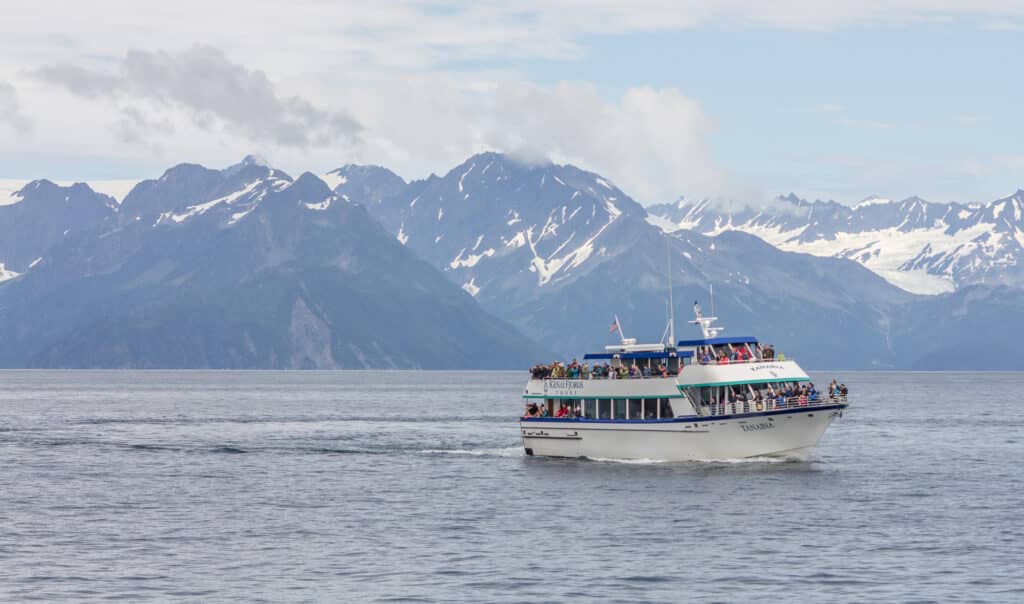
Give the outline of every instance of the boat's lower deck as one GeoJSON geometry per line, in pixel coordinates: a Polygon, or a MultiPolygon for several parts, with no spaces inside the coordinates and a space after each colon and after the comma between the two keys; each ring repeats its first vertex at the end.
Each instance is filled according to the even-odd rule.
{"type": "Polygon", "coordinates": [[[605,420],[538,418],[522,418],[521,435],[527,454],[540,456],[662,460],[671,461],[732,459],[766,456],[802,456],[815,446],[834,418],[841,415],[846,403],[807,408],[787,409],[757,413],[711,416],[695,416],[656,420],[605,420]]]}

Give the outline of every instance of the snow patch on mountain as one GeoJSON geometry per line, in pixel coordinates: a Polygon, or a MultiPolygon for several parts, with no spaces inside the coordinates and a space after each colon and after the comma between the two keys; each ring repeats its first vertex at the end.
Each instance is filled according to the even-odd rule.
{"type": "Polygon", "coordinates": [[[305,202],[303,205],[308,209],[316,211],[322,211],[326,210],[330,207],[333,196],[329,196],[320,202],[312,203],[305,202]]]}
{"type": "Polygon", "coordinates": [[[335,190],[339,186],[348,182],[347,177],[342,173],[343,169],[339,168],[321,175],[319,176],[327,185],[331,190],[335,190]]]}
{"type": "Polygon", "coordinates": [[[210,201],[190,206],[182,213],[169,213],[169,219],[176,223],[181,223],[195,216],[202,215],[214,207],[223,204],[229,205],[234,203],[245,196],[251,193],[265,181],[261,179],[247,184],[244,188],[240,190],[210,201]]]}
{"type": "Polygon", "coordinates": [[[464,247],[460,252],[449,264],[449,268],[454,269],[461,267],[468,268],[474,267],[482,258],[494,256],[495,252],[494,248],[489,248],[481,253],[479,254],[470,254],[464,258],[463,257],[466,251],[464,247]]]}
{"type": "Polygon", "coordinates": [[[461,288],[475,298],[480,291],[480,288],[475,284],[475,277],[462,284],[461,288]]]}
{"type": "Polygon", "coordinates": [[[0,282],[6,281],[15,278],[21,274],[6,268],[3,262],[0,262],[0,282]]]}
{"type": "MultiPolygon", "coordinates": [[[[468,175],[472,172],[476,165],[474,161],[470,166],[460,177],[458,183],[458,188],[460,193],[464,193],[464,181],[467,175],[468,175]]],[[[468,198],[468,195],[465,197],[468,198]]]]}

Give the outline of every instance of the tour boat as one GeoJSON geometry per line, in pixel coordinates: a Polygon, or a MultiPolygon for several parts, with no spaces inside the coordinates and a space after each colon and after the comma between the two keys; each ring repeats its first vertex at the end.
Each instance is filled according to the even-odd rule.
{"type": "Polygon", "coordinates": [[[830,386],[818,393],[798,363],[761,344],[755,337],[720,337],[723,328],[714,325],[717,317],[703,315],[695,302],[695,324],[700,330],[702,338],[675,342],[670,320],[668,343],[645,345],[624,337],[617,316],[613,325],[622,337],[619,344],[606,347],[603,353],[584,355],[584,364],[612,368],[616,374],[629,366],[638,377],[601,376],[556,366],[551,377],[538,365],[523,394],[528,412],[520,421],[522,442],[527,455],[556,457],[670,461],[727,460],[764,457],[806,459],[833,420],[847,408],[847,389],[830,386]]]}

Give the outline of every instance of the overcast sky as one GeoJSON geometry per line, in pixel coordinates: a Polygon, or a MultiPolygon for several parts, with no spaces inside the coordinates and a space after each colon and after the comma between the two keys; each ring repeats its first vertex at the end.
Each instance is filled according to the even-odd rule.
{"type": "Polygon", "coordinates": [[[175,163],[190,161],[220,168],[254,152],[289,172],[323,172],[348,162],[388,165],[408,180],[446,171],[473,153],[490,149],[574,164],[602,173],[643,203],[706,195],[754,200],[785,192],[849,202],[874,194],[898,198],[917,194],[933,200],[992,200],[1024,186],[1024,121],[1020,107],[1024,96],[1024,0],[862,0],[612,1],[340,2],[313,0],[228,2],[189,0],[170,2],[6,0],[0,6],[0,178],[74,180],[153,178],[175,163]]]}

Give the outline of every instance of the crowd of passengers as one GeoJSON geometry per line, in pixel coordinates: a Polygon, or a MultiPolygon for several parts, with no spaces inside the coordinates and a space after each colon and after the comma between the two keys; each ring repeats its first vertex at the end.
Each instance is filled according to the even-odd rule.
{"type": "MultiPolygon", "coordinates": [[[[726,364],[740,362],[776,360],[775,347],[771,344],[763,346],[756,344],[752,347],[748,344],[736,346],[727,345],[705,346],[699,347],[697,356],[699,364],[726,364]]],[[[777,360],[785,360],[785,354],[780,353],[777,360]]]]}
{"type": "MultiPolygon", "coordinates": [[[[803,385],[794,383],[780,384],[778,388],[769,383],[762,389],[753,389],[748,393],[730,387],[722,393],[722,401],[703,401],[704,406],[711,406],[713,415],[727,413],[727,405],[733,406],[733,413],[737,412],[736,405],[747,403],[762,403],[769,409],[783,409],[792,407],[813,406],[822,401],[822,395],[811,382],[803,385]]],[[[532,403],[528,403],[523,418],[549,418],[584,419],[583,408],[577,404],[560,403],[554,414],[549,414],[547,405],[532,403]]],[[[831,401],[844,400],[848,394],[848,387],[834,380],[830,384],[825,394],[831,401]]],[[[653,410],[648,408],[646,418],[651,419],[656,417],[653,410]]],[[[661,417],[672,417],[670,413],[661,417]]]]}
{"type": "Polygon", "coordinates": [[[570,363],[554,362],[549,365],[537,364],[530,369],[531,376],[536,379],[634,379],[647,377],[667,377],[676,375],[662,362],[653,368],[648,364],[638,365],[635,360],[629,365],[622,363],[617,366],[613,366],[607,362],[603,364],[595,363],[592,367],[587,363],[580,363],[575,359],[570,363]]]}
{"type": "MultiPolygon", "coordinates": [[[[553,415],[549,413],[548,408],[545,404],[527,403],[523,418],[545,418],[549,417],[571,419],[594,419],[594,417],[586,418],[583,409],[579,404],[574,405],[570,403],[561,402],[553,415]]],[[[658,411],[654,404],[645,405],[646,411],[643,419],[658,419],[658,411]]],[[[671,407],[667,407],[667,399],[663,399],[666,405],[663,409],[661,419],[669,419],[673,417],[671,407]]],[[[605,408],[605,412],[599,418],[608,419],[609,408],[605,408]]],[[[631,419],[640,419],[638,416],[631,419]]]]}
{"type": "MultiPolygon", "coordinates": [[[[655,368],[646,363],[637,363],[636,359],[630,364],[624,362],[614,365],[607,362],[603,364],[596,363],[592,366],[587,363],[580,363],[574,358],[571,363],[554,362],[548,365],[538,364],[529,369],[533,379],[622,379],[652,377],[668,377],[676,375],[665,363],[659,363],[655,368]]],[[[697,352],[697,363],[702,364],[725,364],[754,361],[785,360],[785,355],[780,353],[777,358],[774,346],[770,344],[763,346],[756,344],[739,346],[721,345],[700,347],[697,352]]]]}
{"type": "MultiPolygon", "coordinates": [[[[747,392],[730,387],[727,392],[723,392],[721,404],[732,404],[750,402],[764,402],[771,408],[782,408],[796,406],[805,406],[820,402],[822,395],[812,383],[802,384],[782,384],[777,388],[769,382],[764,389],[752,389],[747,392]]],[[[825,395],[831,400],[844,399],[848,394],[848,389],[845,384],[841,384],[834,380],[830,383],[825,395]]],[[[715,401],[709,403],[714,405],[715,401]]]]}
{"type": "Polygon", "coordinates": [[[546,405],[538,405],[535,403],[531,403],[526,406],[526,411],[523,417],[530,418],[555,417],[556,418],[572,418],[577,419],[584,418],[582,408],[578,405],[574,406],[562,403],[552,417],[549,413],[546,405]]]}

